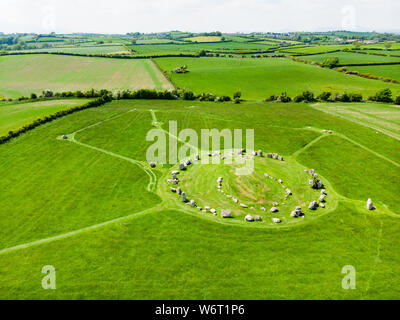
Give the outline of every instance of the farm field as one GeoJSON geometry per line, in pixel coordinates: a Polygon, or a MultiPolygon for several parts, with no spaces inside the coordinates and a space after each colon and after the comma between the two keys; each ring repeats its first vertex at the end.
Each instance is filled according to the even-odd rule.
{"type": "Polygon", "coordinates": [[[6,56],[0,57],[0,94],[6,97],[14,98],[23,95],[29,95],[31,92],[40,93],[44,90],[63,91],[73,90],[104,89],[114,90],[147,88],[152,89],[171,89],[171,85],[164,76],[152,62],[148,60],[116,60],[104,58],[96,58],[50,55],[24,55],[20,56],[6,56]]]}
{"type": "Polygon", "coordinates": [[[379,56],[375,55],[355,53],[351,52],[333,52],[335,53],[320,54],[318,55],[302,56],[301,59],[313,61],[322,63],[325,59],[335,57],[339,58],[339,65],[356,64],[381,63],[398,62],[400,63],[400,57],[379,56]]]}
{"type": "Polygon", "coordinates": [[[255,51],[266,51],[274,47],[277,47],[277,45],[272,45],[260,44],[249,42],[217,42],[213,43],[197,43],[179,44],[139,45],[133,45],[127,46],[133,50],[135,55],[156,55],[175,54],[173,55],[182,54],[195,54],[202,50],[207,50],[215,52],[245,53],[255,51]]]}
{"type": "Polygon", "coordinates": [[[390,136],[400,141],[400,117],[399,106],[393,105],[384,105],[376,103],[367,103],[345,104],[336,103],[334,104],[327,104],[329,103],[321,104],[314,104],[315,108],[321,111],[329,113],[369,127],[377,131],[377,133],[382,133],[390,136]]]}
{"type": "Polygon", "coordinates": [[[353,47],[350,45],[321,45],[319,46],[310,46],[294,48],[285,48],[280,50],[283,52],[293,53],[300,54],[316,54],[340,50],[350,49],[353,47]]]}
{"type": "Polygon", "coordinates": [[[60,53],[83,54],[100,54],[123,53],[129,53],[125,47],[121,45],[104,45],[102,46],[91,46],[69,47],[59,47],[39,49],[30,50],[14,51],[15,52],[23,52],[34,53],[36,52],[41,53],[45,52],[56,53],[60,53]]]}
{"type": "Polygon", "coordinates": [[[161,58],[155,60],[163,70],[169,72],[182,65],[187,65],[189,72],[185,74],[177,74],[171,73],[170,77],[177,86],[183,88],[185,87],[199,94],[203,92],[219,95],[227,95],[232,96],[234,92],[241,91],[244,99],[253,100],[262,100],[273,94],[277,95],[286,92],[291,96],[297,95],[306,90],[310,90],[317,94],[323,91],[340,92],[358,92],[368,96],[383,88],[390,88],[396,93],[400,93],[400,86],[393,84],[346,75],[333,70],[324,69],[314,66],[296,62],[283,58],[248,59],[232,58],[161,58]]]}
{"type": "Polygon", "coordinates": [[[381,65],[377,66],[357,66],[349,67],[350,70],[365,74],[370,74],[375,76],[379,76],[379,77],[392,79],[400,81],[400,65],[381,65]]]}
{"type": "Polygon", "coordinates": [[[194,42],[219,42],[221,41],[221,37],[219,36],[197,36],[195,37],[187,38],[183,39],[186,40],[194,42]]]}
{"type": "Polygon", "coordinates": [[[90,100],[88,99],[69,99],[67,100],[44,101],[25,103],[21,103],[5,105],[0,105],[0,136],[6,135],[10,131],[14,131],[35,120],[48,115],[54,114],[59,111],[82,105],[90,100]]]}
{"type": "MultiPolygon", "coordinates": [[[[158,299],[394,299],[400,296],[400,253],[395,250],[400,226],[400,208],[398,202],[400,171],[400,140],[375,132],[368,118],[356,123],[351,118],[337,116],[336,112],[343,112],[339,104],[311,106],[306,104],[246,102],[240,104],[191,101],[119,100],[94,109],[85,110],[56,120],[29,132],[0,146],[0,202],[0,227],[3,231],[0,240],[0,274],[4,274],[0,295],[2,299],[158,299]],[[226,219],[186,206],[171,190],[167,179],[176,167],[159,166],[151,170],[143,155],[151,142],[145,142],[146,133],[152,128],[168,129],[168,121],[177,121],[178,129],[191,128],[197,132],[204,128],[255,128],[255,147],[267,152],[276,152],[284,156],[285,161],[256,157],[254,173],[248,176],[236,176],[228,163],[204,165],[196,162],[179,176],[181,185],[189,197],[203,206],[209,204],[219,209],[232,207],[235,218],[226,219]],[[308,174],[303,171],[314,167],[324,183],[327,193],[326,207],[312,211],[307,209],[307,203],[317,195],[308,185],[308,174]],[[255,213],[262,215],[262,222],[245,223],[242,216],[252,209],[238,208],[221,193],[217,192],[215,181],[218,176],[224,176],[223,189],[255,207],[255,213]],[[279,213],[262,212],[259,207],[279,200],[282,188],[277,181],[266,180],[266,171],[292,188],[293,196],[279,206],[279,213]],[[38,270],[49,263],[57,267],[57,290],[44,290],[37,284],[43,275],[38,270]],[[342,266],[351,264],[357,268],[357,290],[342,290],[342,266]],[[304,218],[289,217],[291,207],[301,205],[305,214],[304,218]],[[368,211],[365,207],[367,197],[373,197],[376,210],[368,211]],[[282,223],[277,225],[270,223],[273,217],[281,217],[282,223]],[[68,134],[68,141],[57,139],[64,134],[68,134]],[[324,133],[323,129],[333,130],[332,134],[324,133]]],[[[399,118],[400,110],[388,104],[351,104],[346,108],[360,110],[390,122],[399,118]]]]}

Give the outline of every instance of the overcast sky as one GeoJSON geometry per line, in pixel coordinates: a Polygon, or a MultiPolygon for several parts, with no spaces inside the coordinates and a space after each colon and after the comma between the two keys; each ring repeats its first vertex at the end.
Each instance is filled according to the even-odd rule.
{"type": "Polygon", "coordinates": [[[301,31],[355,30],[364,31],[400,31],[400,0],[234,0],[0,0],[0,32],[8,33],[17,32],[27,32],[46,33],[54,31],[58,33],[88,32],[97,33],[156,32],[175,30],[198,32],[204,31],[241,32],[260,31],[264,32],[301,31]]]}

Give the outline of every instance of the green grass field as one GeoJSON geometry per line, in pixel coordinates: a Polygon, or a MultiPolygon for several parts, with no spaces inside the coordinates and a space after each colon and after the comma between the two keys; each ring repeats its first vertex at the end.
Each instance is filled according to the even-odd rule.
{"type": "Polygon", "coordinates": [[[400,141],[396,137],[376,133],[373,120],[364,118],[365,113],[385,125],[398,123],[400,109],[381,104],[317,105],[250,102],[239,104],[190,101],[127,101],[119,100],[98,108],[78,112],[42,126],[0,146],[0,203],[0,249],[1,299],[398,299],[400,295],[400,254],[396,248],[400,225],[400,207],[398,201],[400,170],[400,141]],[[178,129],[191,128],[197,132],[204,128],[254,128],[256,148],[268,152],[276,152],[284,156],[284,162],[256,157],[255,172],[249,176],[237,177],[229,164],[209,165],[196,163],[180,174],[181,184],[190,199],[195,199],[200,204],[233,209],[234,219],[226,219],[189,207],[170,191],[167,179],[176,167],[159,165],[152,171],[143,155],[150,143],[145,141],[146,133],[152,128],[168,129],[169,120],[177,121],[178,129]],[[315,168],[327,190],[326,209],[318,208],[314,213],[307,209],[307,203],[317,195],[308,185],[308,176],[303,170],[315,168]],[[43,276],[40,271],[44,265],[54,265],[57,272],[57,290],[43,290],[40,284],[43,276]],[[224,176],[223,188],[253,206],[255,210],[239,208],[216,190],[215,178],[224,176]],[[357,290],[342,290],[342,267],[353,264],[357,272],[357,290]],[[281,200],[282,187],[275,181],[266,181],[265,171],[281,179],[294,193],[286,202],[281,200]],[[305,217],[296,219],[288,216],[294,205],[302,205],[305,217]],[[245,223],[243,214],[262,214],[263,222],[245,223]],[[261,212],[260,206],[265,205],[269,209],[273,201],[280,201],[278,213],[261,212]],[[368,211],[365,206],[368,197],[373,197],[376,210],[368,211]],[[271,218],[277,216],[284,221],[278,225],[272,224],[271,218]],[[56,139],[68,133],[68,141],[56,139]],[[357,110],[357,115],[344,112],[351,109],[357,110]],[[333,130],[332,134],[323,133],[323,129],[333,130]]]}
{"type": "Polygon", "coordinates": [[[303,56],[300,58],[307,60],[318,62],[323,62],[325,59],[335,57],[339,58],[339,65],[354,64],[380,63],[393,62],[400,62],[400,57],[378,56],[377,55],[363,54],[351,52],[335,52],[333,53],[321,54],[317,55],[303,56]]]}
{"type": "Polygon", "coordinates": [[[172,86],[154,64],[148,60],[116,60],[104,58],[93,58],[66,56],[48,55],[23,55],[21,56],[6,56],[0,57],[0,94],[6,97],[14,98],[23,95],[29,95],[31,92],[40,93],[44,90],[63,91],[73,90],[100,89],[108,89],[112,90],[148,88],[151,89],[170,89],[172,86]]]}
{"type": "Polygon", "coordinates": [[[321,45],[317,46],[309,46],[294,48],[285,48],[281,50],[281,51],[289,53],[298,54],[315,54],[334,51],[339,50],[350,49],[354,48],[350,45],[321,45]]]}
{"type": "Polygon", "coordinates": [[[364,66],[348,67],[347,69],[354,71],[358,71],[359,73],[368,74],[381,77],[383,78],[387,78],[396,80],[400,81],[400,65],[382,65],[378,66],[364,66]]]}
{"type": "Polygon", "coordinates": [[[10,131],[14,131],[35,120],[48,115],[54,114],[62,110],[69,109],[76,106],[82,105],[90,100],[87,99],[70,99],[66,100],[46,101],[12,104],[0,106],[0,136],[6,135],[10,131]]]}
{"type": "Polygon", "coordinates": [[[37,52],[42,53],[42,52],[59,53],[83,54],[105,54],[120,53],[124,52],[125,53],[129,53],[124,46],[120,45],[104,45],[100,46],[91,46],[69,47],[59,47],[40,49],[26,50],[16,51],[19,52],[24,52],[33,53],[37,52]]]}
{"type": "Polygon", "coordinates": [[[273,94],[277,95],[286,91],[289,95],[293,96],[306,90],[310,90],[317,94],[323,91],[340,92],[358,92],[368,96],[383,88],[390,88],[396,93],[400,93],[400,86],[393,84],[346,75],[333,70],[324,69],[314,66],[296,62],[283,58],[266,59],[214,58],[161,58],[155,60],[163,70],[170,72],[181,65],[187,65],[190,72],[185,74],[170,74],[172,81],[181,88],[185,87],[197,93],[210,92],[219,95],[227,95],[232,96],[234,92],[241,91],[243,99],[258,100],[264,99],[273,94]]]}

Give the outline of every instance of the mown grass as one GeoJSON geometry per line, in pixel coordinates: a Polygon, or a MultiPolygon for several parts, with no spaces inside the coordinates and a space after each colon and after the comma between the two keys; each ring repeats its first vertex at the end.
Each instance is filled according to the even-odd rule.
{"type": "Polygon", "coordinates": [[[40,93],[44,90],[48,90],[59,91],[95,89],[111,89],[109,90],[146,88],[153,89],[170,89],[172,86],[152,62],[148,60],[130,60],[99,58],[76,57],[72,56],[44,55],[23,55],[21,56],[6,56],[0,57],[0,93],[5,96],[14,98],[23,95],[29,95],[31,92],[40,93]],[[158,81],[154,82],[154,74],[158,81]],[[149,68],[154,71],[149,73],[149,68]]]}
{"type": "Polygon", "coordinates": [[[125,52],[129,53],[124,46],[120,45],[105,45],[101,46],[92,46],[70,47],[59,47],[39,49],[24,50],[15,52],[26,52],[33,53],[37,52],[38,53],[46,52],[55,53],[53,52],[60,53],[83,54],[109,54],[114,53],[125,52]]]}
{"type": "Polygon", "coordinates": [[[45,101],[26,103],[22,103],[0,106],[0,136],[8,134],[9,131],[14,131],[35,120],[54,113],[80,105],[82,105],[89,101],[88,99],[69,99],[67,100],[45,101]]]}
{"type": "MultiPolygon", "coordinates": [[[[0,265],[1,283],[0,298],[5,299],[398,299],[400,295],[400,254],[396,248],[400,224],[396,196],[399,192],[399,167],[344,139],[342,135],[393,160],[400,160],[399,141],[377,133],[371,129],[302,104],[246,103],[241,104],[188,101],[125,101],[119,100],[99,108],[76,113],[49,123],[0,146],[0,186],[1,248],[60,234],[86,226],[162,204],[143,215],[59,240],[1,254],[0,265]],[[140,157],[144,149],[143,136],[148,129],[153,128],[149,109],[154,109],[158,120],[166,130],[168,120],[177,120],[179,127],[208,128],[255,128],[256,144],[266,152],[271,148],[293,160],[292,154],[301,149],[296,159],[302,164],[316,169],[342,197],[336,209],[324,215],[317,209],[314,218],[293,226],[285,225],[259,229],[233,225],[225,221],[219,223],[179,208],[173,199],[165,197],[160,188],[164,188],[171,169],[157,167],[155,171],[161,179],[157,194],[146,192],[148,177],[130,163],[67,141],[55,140],[58,136],[75,131],[116,115],[125,115],[76,134],[79,141],[132,157],[140,157]],[[43,290],[41,285],[43,265],[53,265],[57,272],[57,290],[43,290]],[[342,290],[342,267],[353,264],[357,273],[357,290],[342,290]],[[320,135],[323,128],[334,130],[334,134],[308,145],[320,135]],[[366,197],[372,197],[378,209],[371,212],[365,209],[366,197]],[[393,211],[391,216],[386,215],[386,206],[393,211]]],[[[208,183],[205,174],[193,183],[208,183]]],[[[286,171],[270,167],[283,175],[286,171]]],[[[257,188],[245,194],[257,194],[257,188]]],[[[232,191],[240,192],[240,188],[233,186],[232,191]]]]}
{"type": "Polygon", "coordinates": [[[280,49],[282,50],[280,51],[297,54],[295,53],[302,54],[315,54],[334,51],[339,50],[350,49],[354,48],[350,45],[321,45],[319,46],[308,46],[296,48],[288,48],[280,49]]]}
{"type": "Polygon", "coordinates": [[[185,87],[197,93],[210,92],[219,95],[227,95],[232,96],[234,92],[241,91],[244,99],[262,100],[273,94],[278,95],[285,91],[292,97],[306,90],[310,90],[317,94],[323,91],[340,92],[359,92],[366,96],[374,94],[381,88],[391,88],[395,93],[400,93],[400,86],[393,84],[346,75],[333,70],[324,69],[314,66],[296,62],[283,58],[248,59],[232,58],[161,58],[156,60],[162,69],[169,72],[182,65],[187,65],[189,72],[185,74],[170,73],[171,79],[181,88],[185,87]]]}

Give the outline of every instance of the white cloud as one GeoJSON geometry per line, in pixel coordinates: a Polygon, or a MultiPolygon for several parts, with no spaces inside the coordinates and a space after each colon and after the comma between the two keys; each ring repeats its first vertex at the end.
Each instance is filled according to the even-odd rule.
{"type": "Polygon", "coordinates": [[[0,22],[0,32],[48,32],[53,30],[60,33],[83,32],[110,33],[124,33],[133,31],[150,32],[174,30],[178,29],[196,32],[218,30],[225,32],[245,31],[297,31],[337,30],[342,28],[344,16],[341,10],[347,6],[354,6],[355,18],[354,30],[400,30],[400,23],[397,17],[400,12],[400,3],[396,0],[338,0],[334,2],[329,0],[150,0],[68,0],[0,0],[0,8],[2,15],[0,22]]]}

